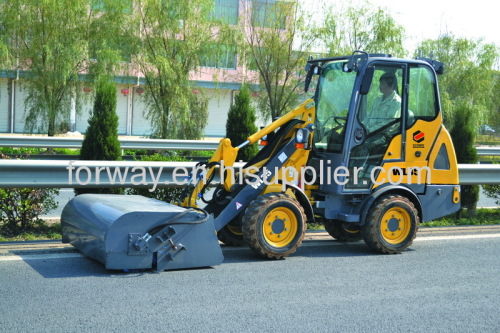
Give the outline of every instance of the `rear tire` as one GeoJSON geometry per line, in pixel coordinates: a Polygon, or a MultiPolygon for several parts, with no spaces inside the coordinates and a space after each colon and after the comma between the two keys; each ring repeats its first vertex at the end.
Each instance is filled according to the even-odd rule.
{"type": "Polygon", "coordinates": [[[245,242],[243,236],[242,227],[237,225],[231,225],[231,223],[229,223],[229,224],[223,227],[217,234],[218,239],[223,243],[228,246],[241,246],[245,245],[245,242]]]}
{"type": "Polygon", "coordinates": [[[361,240],[363,237],[360,230],[359,226],[355,225],[352,225],[352,223],[346,223],[339,220],[332,220],[328,221],[325,221],[324,224],[325,229],[328,233],[331,236],[335,239],[341,242],[355,242],[361,240]]]}
{"type": "Polygon", "coordinates": [[[251,203],[246,210],[242,220],[243,237],[245,241],[259,256],[270,259],[281,259],[294,253],[302,243],[306,228],[306,217],[302,206],[294,199],[286,194],[276,193],[269,193],[260,196],[251,203]]]}
{"type": "Polygon", "coordinates": [[[400,195],[386,195],[377,200],[370,209],[364,225],[361,230],[364,241],[369,246],[375,251],[386,254],[396,254],[406,250],[412,243],[417,233],[419,221],[418,213],[414,205],[409,199],[400,195]]]}

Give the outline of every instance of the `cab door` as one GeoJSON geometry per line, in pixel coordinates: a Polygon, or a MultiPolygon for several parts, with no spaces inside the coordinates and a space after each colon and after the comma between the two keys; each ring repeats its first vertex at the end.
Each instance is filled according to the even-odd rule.
{"type": "Polygon", "coordinates": [[[348,167],[350,176],[349,181],[344,187],[347,192],[358,191],[366,192],[370,190],[376,182],[379,176],[384,176],[380,168],[386,163],[402,162],[404,157],[404,144],[405,130],[404,122],[407,117],[405,112],[407,103],[406,88],[407,84],[407,65],[398,63],[390,64],[382,62],[376,62],[369,66],[374,66],[374,74],[369,93],[360,97],[358,105],[354,136],[355,142],[350,151],[348,159],[348,167]]]}

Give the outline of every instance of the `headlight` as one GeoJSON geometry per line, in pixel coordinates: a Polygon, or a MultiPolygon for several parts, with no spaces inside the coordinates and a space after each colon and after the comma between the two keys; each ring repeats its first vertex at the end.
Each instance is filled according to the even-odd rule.
{"type": "Polygon", "coordinates": [[[296,141],[299,143],[304,143],[305,141],[305,136],[306,138],[305,132],[303,128],[299,128],[296,132],[296,141]]]}
{"type": "Polygon", "coordinates": [[[299,143],[308,143],[310,138],[309,139],[310,134],[310,130],[307,128],[298,128],[296,132],[296,141],[299,143]]]}

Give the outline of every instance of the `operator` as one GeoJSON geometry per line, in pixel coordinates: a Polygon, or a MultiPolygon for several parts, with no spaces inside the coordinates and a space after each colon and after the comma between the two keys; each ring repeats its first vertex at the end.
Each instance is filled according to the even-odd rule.
{"type": "Polygon", "coordinates": [[[401,97],[396,93],[397,83],[395,75],[391,73],[384,73],[379,80],[379,90],[383,94],[375,98],[371,112],[369,113],[365,122],[364,121],[366,127],[369,132],[373,132],[383,126],[391,122],[396,118],[400,118],[401,114],[401,97]]]}
{"type": "Polygon", "coordinates": [[[379,89],[382,95],[376,97],[371,110],[365,118],[363,122],[367,130],[368,134],[366,141],[361,146],[360,154],[381,153],[386,150],[388,143],[396,133],[400,132],[400,126],[401,108],[401,97],[396,93],[397,85],[396,76],[392,73],[386,73],[382,74],[379,80],[379,89]],[[389,124],[391,125],[379,131],[378,130],[389,124]]]}

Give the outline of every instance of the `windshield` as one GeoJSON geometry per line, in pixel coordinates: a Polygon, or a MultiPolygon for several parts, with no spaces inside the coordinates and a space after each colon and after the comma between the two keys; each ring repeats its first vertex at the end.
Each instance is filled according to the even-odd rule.
{"type": "Polygon", "coordinates": [[[338,153],[342,151],[343,144],[348,111],[356,75],[356,71],[348,72],[343,71],[344,60],[339,62],[332,62],[323,67],[319,80],[316,105],[317,104],[315,139],[316,148],[320,151],[334,152],[338,153]]]}

